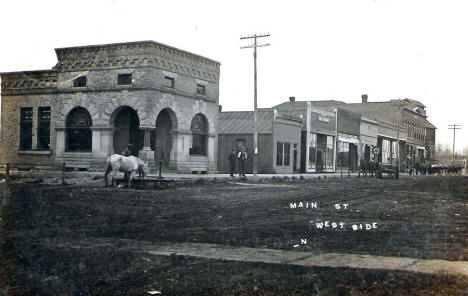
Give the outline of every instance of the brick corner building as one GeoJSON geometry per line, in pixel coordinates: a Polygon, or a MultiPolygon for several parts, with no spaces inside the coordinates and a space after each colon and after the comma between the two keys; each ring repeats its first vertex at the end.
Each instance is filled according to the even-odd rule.
{"type": "Polygon", "coordinates": [[[216,169],[216,133],[218,112],[220,63],[207,58],[152,41],[133,42],[61,48],[55,49],[58,62],[51,70],[1,73],[2,90],[0,162],[21,166],[57,166],[64,162],[70,167],[85,169],[102,169],[106,158],[113,153],[120,153],[130,144],[132,154],[149,161],[152,167],[162,161],[164,168],[183,172],[204,171],[213,173],[216,169]]]}

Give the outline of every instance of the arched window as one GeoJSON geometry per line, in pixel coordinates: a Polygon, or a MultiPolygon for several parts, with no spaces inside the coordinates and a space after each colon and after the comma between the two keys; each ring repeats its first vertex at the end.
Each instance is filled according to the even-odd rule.
{"type": "Polygon", "coordinates": [[[192,147],[189,151],[191,155],[207,155],[207,145],[208,123],[206,118],[203,114],[199,113],[200,114],[195,115],[191,122],[192,140],[192,147]]]}
{"type": "Polygon", "coordinates": [[[68,115],[66,121],[66,151],[79,151],[77,152],[91,151],[92,147],[92,133],[90,128],[92,125],[92,120],[90,115],[88,111],[84,108],[80,107],[75,107],[68,115]]]}

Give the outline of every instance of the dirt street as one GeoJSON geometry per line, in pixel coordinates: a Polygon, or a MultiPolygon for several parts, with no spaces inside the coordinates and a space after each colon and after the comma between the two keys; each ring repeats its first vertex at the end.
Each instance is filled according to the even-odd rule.
{"type": "Polygon", "coordinates": [[[106,188],[96,182],[78,186],[10,185],[11,196],[3,211],[1,286],[11,294],[40,295],[147,295],[160,293],[164,295],[459,295],[467,290],[467,277],[448,274],[432,274],[367,268],[302,266],[287,264],[235,261],[179,255],[155,255],[145,251],[144,246],[185,243],[209,244],[300,252],[355,254],[455,261],[468,261],[468,227],[468,177],[417,176],[399,179],[325,178],[308,180],[281,178],[253,182],[236,180],[217,182],[203,181],[167,190],[145,190],[106,188]]]}

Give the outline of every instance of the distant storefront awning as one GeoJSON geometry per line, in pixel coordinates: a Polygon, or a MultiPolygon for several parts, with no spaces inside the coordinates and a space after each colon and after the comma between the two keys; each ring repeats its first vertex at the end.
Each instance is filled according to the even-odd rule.
{"type": "Polygon", "coordinates": [[[360,141],[362,145],[375,146],[377,145],[377,139],[376,137],[362,136],[360,137],[360,141]]]}
{"type": "Polygon", "coordinates": [[[355,144],[359,144],[359,140],[358,136],[351,135],[345,134],[339,134],[338,136],[338,140],[341,142],[343,142],[355,144]]]}

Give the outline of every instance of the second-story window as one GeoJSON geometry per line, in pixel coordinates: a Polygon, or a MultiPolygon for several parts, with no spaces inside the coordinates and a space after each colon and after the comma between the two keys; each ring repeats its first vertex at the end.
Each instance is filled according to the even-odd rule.
{"type": "Polygon", "coordinates": [[[73,86],[76,87],[86,87],[87,85],[87,76],[80,76],[76,78],[73,81],[73,86]]]}
{"type": "Polygon", "coordinates": [[[131,85],[132,83],[132,74],[120,74],[118,75],[117,84],[120,85],[131,85]]]}
{"type": "Polygon", "coordinates": [[[167,76],[164,77],[165,81],[165,85],[166,87],[175,88],[175,78],[167,76]]]}
{"type": "Polygon", "coordinates": [[[197,84],[197,94],[202,95],[206,95],[206,87],[205,85],[197,84]]]}

